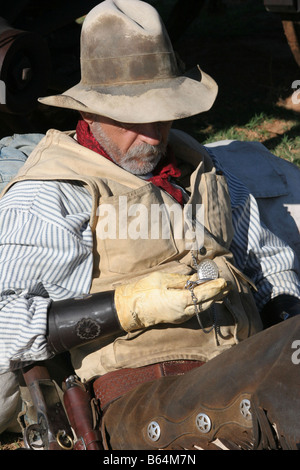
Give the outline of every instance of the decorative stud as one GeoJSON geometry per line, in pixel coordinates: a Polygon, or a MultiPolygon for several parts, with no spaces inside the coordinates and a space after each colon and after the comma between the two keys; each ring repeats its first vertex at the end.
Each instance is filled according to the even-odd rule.
{"type": "Polygon", "coordinates": [[[147,429],[147,434],[150,440],[151,440],[155,442],[156,441],[160,438],[160,435],[161,433],[159,424],[155,421],[151,421],[148,426],[147,429]]]}
{"type": "Polygon", "coordinates": [[[250,400],[246,399],[243,399],[240,404],[240,411],[243,417],[247,420],[253,419],[252,418],[251,408],[251,404],[250,400]]]}
{"type": "Polygon", "coordinates": [[[208,433],[211,429],[211,421],[208,415],[207,415],[203,413],[199,413],[196,417],[196,425],[199,431],[203,433],[208,433]]]}

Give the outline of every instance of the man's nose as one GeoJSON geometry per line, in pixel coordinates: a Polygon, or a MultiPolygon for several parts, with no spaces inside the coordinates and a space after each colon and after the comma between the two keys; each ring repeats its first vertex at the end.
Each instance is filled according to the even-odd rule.
{"type": "Polygon", "coordinates": [[[140,139],[144,142],[154,146],[160,144],[160,143],[162,139],[162,134],[160,126],[160,123],[144,123],[139,125],[139,131],[140,139]]]}

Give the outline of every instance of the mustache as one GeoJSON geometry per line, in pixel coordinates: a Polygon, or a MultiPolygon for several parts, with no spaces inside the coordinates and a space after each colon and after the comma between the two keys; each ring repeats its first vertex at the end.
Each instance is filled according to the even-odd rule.
{"type": "Polygon", "coordinates": [[[142,143],[128,150],[126,154],[122,157],[118,163],[121,167],[130,172],[136,175],[145,175],[152,172],[166,152],[166,144],[159,144],[155,146],[146,143],[142,143]]]}
{"type": "Polygon", "coordinates": [[[159,143],[159,144],[155,146],[145,143],[141,144],[137,145],[139,146],[134,147],[127,151],[126,156],[126,160],[132,158],[149,158],[156,159],[157,157],[161,157],[165,155],[167,146],[163,143],[159,143]]]}

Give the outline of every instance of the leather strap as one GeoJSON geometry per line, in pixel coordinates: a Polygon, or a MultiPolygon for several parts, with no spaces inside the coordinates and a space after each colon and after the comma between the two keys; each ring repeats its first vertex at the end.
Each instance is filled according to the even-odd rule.
{"type": "Polygon", "coordinates": [[[178,360],[176,361],[168,361],[137,368],[127,368],[111,372],[97,378],[93,381],[93,386],[95,397],[99,400],[101,410],[103,410],[113,401],[134,389],[136,387],[146,382],[152,381],[165,376],[182,375],[191,370],[204,364],[205,362],[189,360],[178,360]]]}

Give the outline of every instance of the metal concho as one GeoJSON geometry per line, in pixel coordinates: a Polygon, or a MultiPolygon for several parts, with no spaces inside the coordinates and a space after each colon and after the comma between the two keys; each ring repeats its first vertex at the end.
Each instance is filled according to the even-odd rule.
{"type": "Polygon", "coordinates": [[[160,435],[161,433],[159,424],[155,421],[151,421],[148,426],[147,429],[147,434],[149,439],[155,442],[156,440],[157,442],[160,437],[160,435]]]}
{"type": "Polygon", "coordinates": [[[201,433],[208,433],[211,429],[211,421],[208,415],[204,413],[199,413],[196,417],[196,425],[198,429],[201,433]]]}

